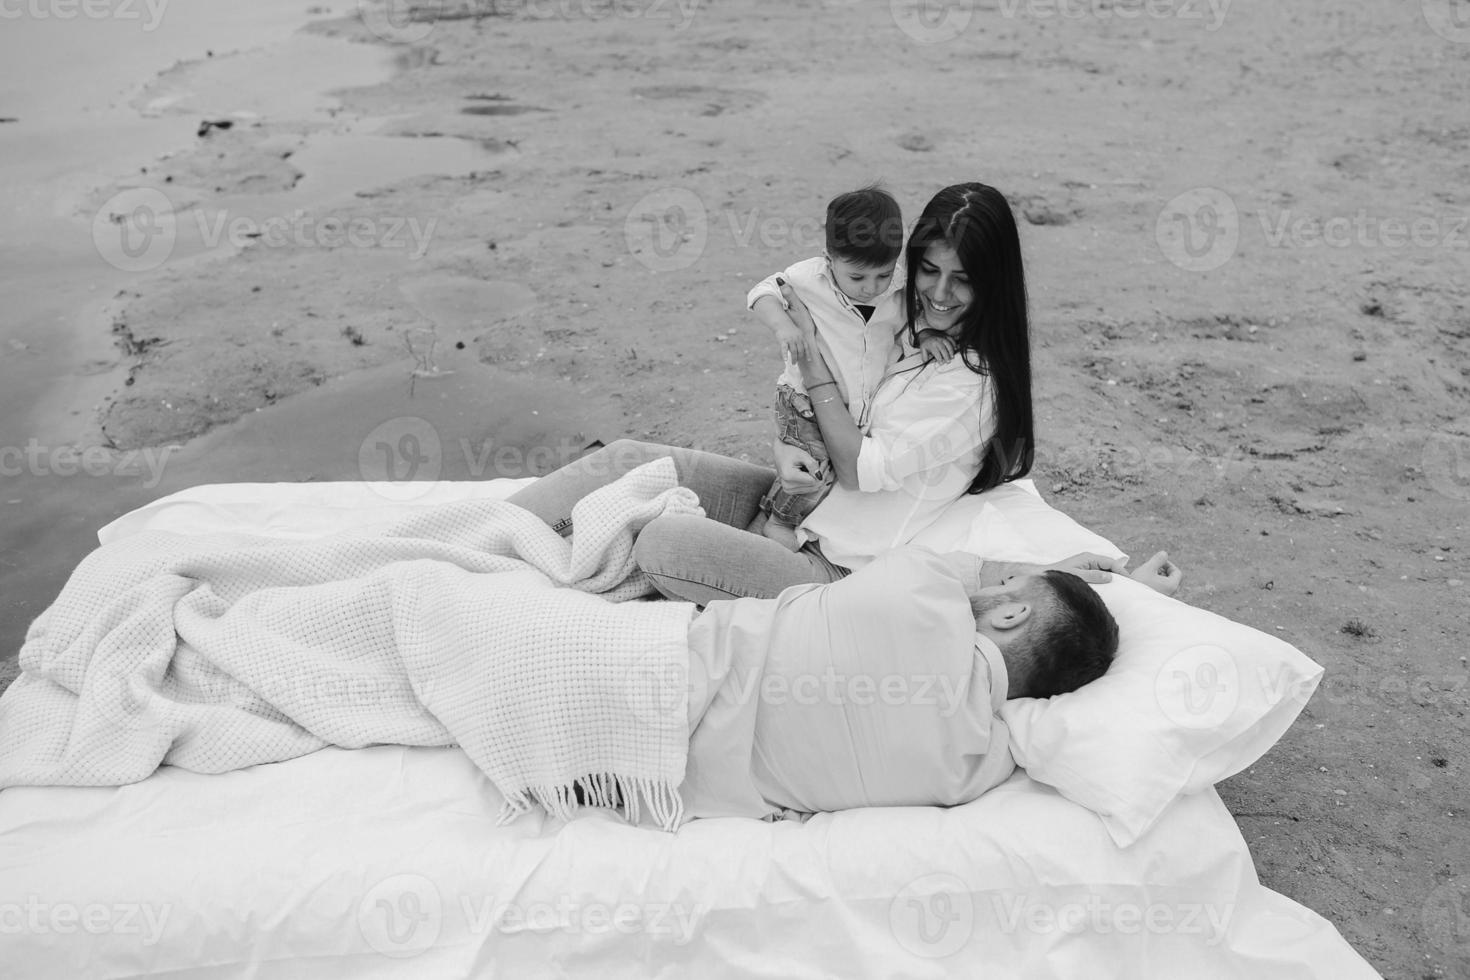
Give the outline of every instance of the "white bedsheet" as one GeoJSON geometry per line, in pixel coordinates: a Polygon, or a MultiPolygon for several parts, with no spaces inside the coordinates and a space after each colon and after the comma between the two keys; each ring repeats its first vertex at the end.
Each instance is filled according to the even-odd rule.
{"type": "MultiPolygon", "coordinates": [[[[1180,798],[1140,841],[1120,850],[1094,814],[1019,773],[1001,787],[967,806],[852,811],[775,824],[735,819],[694,821],[674,835],[629,826],[609,812],[584,811],[568,824],[533,814],[496,828],[500,796],[459,750],[384,746],[356,751],[326,750],[292,761],[209,777],[167,767],[140,784],[116,788],[14,788],[0,793],[0,973],[23,978],[202,977],[870,977],[1365,978],[1377,975],[1319,915],[1260,885],[1237,827],[1213,790],[1180,798]]],[[[187,530],[241,529],[304,538],[449,499],[504,495],[516,483],[435,484],[406,502],[401,487],[358,484],[244,485],[196,488],[122,518],[100,532],[104,541],[146,527],[187,530]]]]}

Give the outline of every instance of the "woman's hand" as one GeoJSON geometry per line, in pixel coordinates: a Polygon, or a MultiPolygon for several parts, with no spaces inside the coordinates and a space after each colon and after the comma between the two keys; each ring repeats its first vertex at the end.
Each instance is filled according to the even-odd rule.
{"type": "Polygon", "coordinates": [[[803,495],[817,492],[825,486],[825,475],[820,464],[807,452],[801,448],[777,441],[773,449],[775,463],[781,487],[785,492],[796,495],[803,495]]]}

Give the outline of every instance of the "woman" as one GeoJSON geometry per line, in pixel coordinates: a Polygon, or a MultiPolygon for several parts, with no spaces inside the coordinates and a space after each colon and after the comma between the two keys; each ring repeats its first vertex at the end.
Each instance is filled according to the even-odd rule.
{"type": "MultiPolygon", "coordinates": [[[[639,535],[634,558],[665,596],[700,603],[741,596],[772,597],[790,585],[833,581],[919,534],[953,500],[1026,475],[1033,457],[1028,318],[1022,259],[1014,217],[1003,195],[985,184],[967,183],[944,188],[925,207],[906,245],[908,327],[899,339],[902,355],[875,395],[868,432],[860,431],[835,395],[812,400],[838,483],[798,529],[803,544],[796,553],[748,530],[775,475],[770,469],[708,453],[627,441],[618,442],[549,475],[510,498],[565,534],[571,532],[570,509],[584,495],[651,459],[672,455],[681,484],[697,493],[707,517],[665,516],[650,522],[639,535]],[[945,363],[927,358],[915,348],[918,331],[941,331],[952,340],[958,353],[945,363]]],[[[815,489],[814,460],[801,450],[778,443],[775,458],[784,489],[794,493],[815,489]]],[[[832,375],[818,355],[799,364],[810,390],[832,375]]],[[[807,315],[795,300],[793,317],[807,315]]]]}

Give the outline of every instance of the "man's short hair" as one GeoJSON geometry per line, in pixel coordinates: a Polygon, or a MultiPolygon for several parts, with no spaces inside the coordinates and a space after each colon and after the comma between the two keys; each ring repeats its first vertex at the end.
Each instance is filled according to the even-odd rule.
{"type": "Polygon", "coordinates": [[[900,206],[889,193],[875,185],[839,195],[828,204],[825,229],[827,251],[830,256],[853,263],[864,268],[886,267],[895,264],[902,250],[904,235],[900,206]]]}
{"type": "Polygon", "coordinates": [[[1116,622],[1097,592],[1078,576],[1054,569],[1043,572],[1042,579],[1052,592],[1052,608],[1029,639],[1031,667],[1022,696],[1044,698],[1073,691],[1105,674],[1117,651],[1120,634],[1116,622]]]}

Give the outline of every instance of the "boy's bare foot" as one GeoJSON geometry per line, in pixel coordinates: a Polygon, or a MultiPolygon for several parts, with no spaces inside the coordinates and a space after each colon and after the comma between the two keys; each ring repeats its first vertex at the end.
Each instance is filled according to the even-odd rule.
{"type": "Polygon", "coordinates": [[[795,528],[772,517],[768,517],[760,531],[765,537],[776,542],[792,552],[798,551],[799,547],[796,537],[795,528]]]}
{"type": "Polygon", "coordinates": [[[1129,574],[1131,578],[1144,584],[1167,596],[1173,596],[1182,585],[1182,570],[1175,564],[1169,561],[1166,552],[1160,551],[1152,556],[1145,562],[1129,574]]]}

